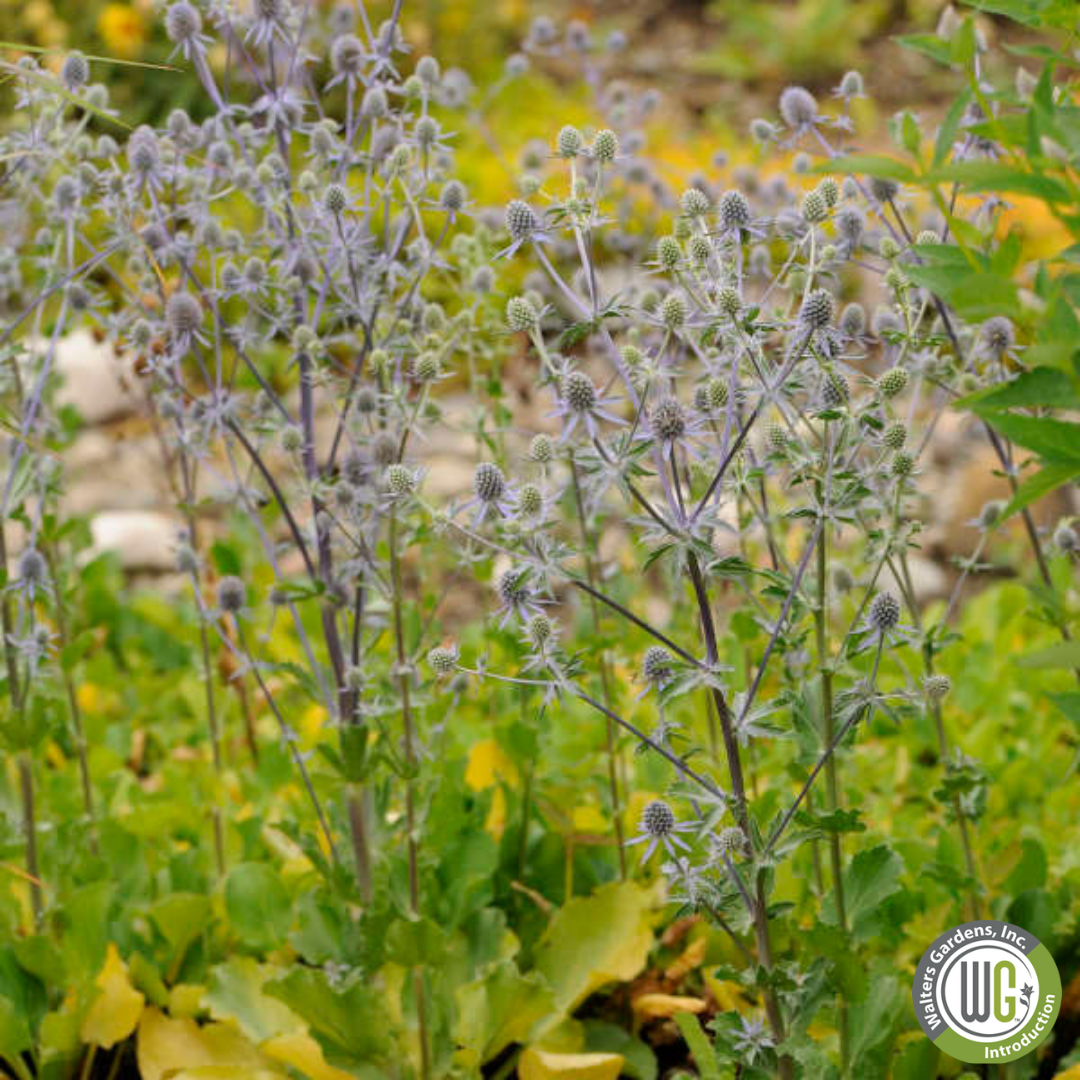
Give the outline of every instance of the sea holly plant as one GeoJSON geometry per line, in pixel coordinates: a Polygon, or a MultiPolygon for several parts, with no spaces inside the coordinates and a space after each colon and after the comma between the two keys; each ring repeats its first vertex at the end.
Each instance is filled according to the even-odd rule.
{"type": "Polygon", "coordinates": [[[777,120],[755,121],[754,134],[763,144],[808,149],[852,175],[814,177],[805,151],[793,175],[761,184],[744,173],[685,188],[668,227],[644,249],[611,234],[634,214],[639,173],[619,150],[628,134],[641,157],[637,133],[564,127],[553,135],[548,164],[506,208],[507,259],[531,261],[530,290],[507,301],[507,328],[527,338],[538,389],[551,401],[544,428],[500,461],[478,465],[472,498],[448,508],[447,527],[471,551],[485,549],[505,567],[497,581],[502,621],[518,624],[529,655],[521,673],[470,667],[450,649],[431,654],[433,669],[546,688],[569,708],[576,698],[621,734],[611,753],[618,759],[627,741],[670,766],[671,790],[645,806],[631,845],[661,863],[672,899],[705,916],[729,938],[761,1016],[716,1021],[717,1050],[749,1074],[792,1076],[805,1068],[865,1076],[889,1055],[897,1028],[880,1022],[876,988],[852,971],[845,957],[867,933],[879,904],[897,892],[901,863],[889,845],[866,843],[849,759],[864,730],[932,716],[946,776],[938,796],[954,821],[966,862],[953,884],[972,918],[984,904],[972,833],[986,801],[979,765],[950,749],[944,718],[951,683],[934,666],[950,639],[943,624],[926,625],[910,562],[919,547],[920,475],[953,383],[972,374],[955,352],[956,340],[972,340],[999,362],[1013,345],[1008,325],[990,318],[969,326],[918,281],[924,250],[948,247],[948,232],[903,218],[897,181],[840,157],[852,130],[849,103],[866,92],[857,73],[848,74],[827,109],[801,86],[783,91],[777,120]],[[639,659],[641,694],[614,693],[573,609],[555,614],[575,596],[604,618],[652,640],[639,659]],[[779,884],[792,860],[818,904],[812,951],[800,949],[788,920],[792,894],[779,884]],[[600,537],[617,528],[631,532],[638,565],[629,575],[604,562],[600,537]],[[673,613],[658,621],[636,602],[641,574],[655,583],[673,613]],[[806,1033],[824,1015],[835,1025],[836,1042],[826,1050],[806,1033]],[[873,311],[839,296],[872,285],[881,299],[873,311]]]}
{"type": "MultiPolygon", "coordinates": [[[[1045,743],[1066,768],[1076,750],[1025,685],[1002,693],[1000,660],[1032,626],[1015,583],[969,598],[1015,512],[1045,626],[1029,665],[1075,668],[1068,583],[1080,542],[1069,516],[1043,527],[1031,499],[1069,477],[1075,393],[1072,255],[1032,268],[998,194],[1044,198],[1061,227],[1074,226],[1068,55],[1037,50],[1043,73],[1000,82],[974,22],[948,17],[940,34],[906,43],[971,75],[969,87],[933,134],[907,111],[890,125],[904,157],[855,154],[854,104],[873,88],[849,71],[829,97],[792,85],[751,129],[752,161],[678,180],[644,135],[660,98],[618,77],[627,40],[541,17],[488,93],[405,44],[401,3],[380,24],[367,8],[264,0],[243,9],[177,0],[161,12],[178,77],[199,88],[191,109],[129,132],[86,56],[4,65],[17,108],[0,136],[0,189],[34,226],[14,231],[0,261],[2,444],[0,737],[10,760],[0,786],[0,1063],[21,1079],[227,1069],[271,1076],[549,1076],[568,1070],[651,1079],[672,1061],[713,1078],[934,1076],[938,1052],[914,1030],[904,969],[926,929],[993,914],[1065,940],[1069,828],[1019,838],[1020,821],[1076,816],[1067,783],[1032,796],[1030,761],[1045,743]],[[114,346],[173,500],[175,573],[149,587],[125,581],[115,558],[89,553],[80,519],[64,519],[62,453],[78,421],[56,396],[59,343],[76,327],[114,346]],[[942,604],[929,604],[918,569],[947,409],[961,406],[1014,489],[981,507],[942,604]],[[504,151],[487,120],[495,97],[529,67],[578,65],[593,96],[593,126],[552,123],[548,140],[504,151]],[[451,151],[477,134],[499,159],[521,158],[517,190],[497,209],[475,206],[451,151]],[[1046,462],[1030,480],[1025,453],[1046,462]]],[[[1051,705],[1070,721],[1080,714],[1076,692],[1054,692],[1051,705]]]]}

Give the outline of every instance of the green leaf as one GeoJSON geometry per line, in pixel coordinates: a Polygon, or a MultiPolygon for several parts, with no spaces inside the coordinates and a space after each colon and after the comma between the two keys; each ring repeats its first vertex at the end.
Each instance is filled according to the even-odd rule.
{"type": "Polygon", "coordinates": [[[244,944],[256,949],[276,949],[285,942],[291,925],[291,901],[289,895],[277,874],[266,863],[240,863],[230,871],[225,884],[225,903],[230,923],[244,944]]]}
{"type": "Polygon", "coordinates": [[[634,1080],[656,1080],[658,1073],[658,1065],[655,1054],[649,1045],[620,1025],[600,1020],[591,1019],[584,1022],[586,1052],[620,1053],[625,1059],[622,1074],[634,1080]]]}
{"type": "Polygon", "coordinates": [[[521,975],[512,961],[503,961],[481,978],[458,988],[456,992],[457,1016],[455,1039],[468,1059],[463,1063],[476,1069],[496,1056],[511,1043],[527,1043],[536,1025],[554,1013],[554,996],[546,981],[536,973],[521,975]]]}
{"type": "Polygon", "coordinates": [[[1080,641],[1064,641],[1040,650],[1017,657],[1016,662],[1018,666],[1027,669],[1057,669],[1080,668],[1080,641]]]}
{"type": "Polygon", "coordinates": [[[859,1077],[885,1076],[885,1064],[889,1057],[892,1044],[896,1037],[898,1023],[906,1005],[910,1009],[910,995],[905,993],[899,981],[883,971],[875,971],[868,980],[867,993],[863,1000],[854,1004],[849,1013],[851,1041],[852,1075],[859,1077]]]}
{"type": "Polygon", "coordinates": [[[902,859],[891,849],[883,844],[855,854],[844,875],[845,900],[849,925],[856,929],[861,918],[874,912],[880,903],[900,889],[899,879],[903,871],[902,859]]]}
{"type": "Polygon", "coordinates": [[[684,1012],[675,1014],[674,1019],[689,1048],[700,1077],[704,1080],[719,1080],[721,1073],[715,1050],[696,1017],[689,1013],[684,1012]]]}
{"type": "Polygon", "coordinates": [[[374,1061],[386,1053],[390,1046],[391,1025],[380,990],[357,976],[347,982],[331,986],[327,974],[321,969],[295,968],[282,978],[263,983],[263,993],[282,1002],[308,1024],[313,1035],[323,1048],[330,1063],[358,1065],[374,1061]]]}
{"type": "Polygon", "coordinates": [[[257,1044],[279,1035],[290,1033],[304,1029],[303,1021],[282,1002],[263,993],[264,983],[282,974],[284,969],[267,964],[260,964],[252,958],[235,956],[211,970],[207,991],[202,996],[201,1003],[215,1020],[234,1022],[246,1036],[257,1044]]]}
{"type": "Polygon", "coordinates": [[[421,917],[416,919],[399,919],[391,927],[387,935],[388,958],[406,968],[437,964],[448,948],[448,940],[445,931],[429,919],[421,917]]]}
{"type": "Polygon", "coordinates": [[[989,423],[999,432],[1014,442],[1036,453],[1050,463],[1080,466],[1080,425],[1050,418],[1021,416],[1000,412],[995,412],[987,417],[989,423]]]}
{"type": "Polygon", "coordinates": [[[920,1034],[909,1042],[894,1060],[891,1076],[892,1080],[924,1080],[938,1075],[937,1066],[940,1052],[934,1043],[920,1034]]]}
{"type": "Polygon", "coordinates": [[[535,967],[553,987],[557,1009],[568,1014],[582,1001],[601,986],[634,978],[644,968],[653,940],[649,917],[654,902],[652,891],[630,882],[614,882],[597,889],[591,896],[574,898],[556,913],[536,948],[535,967]]]}
{"type": "Polygon", "coordinates": [[[941,64],[951,67],[952,57],[949,43],[935,34],[925,33],[894,36],[894,40],[903,47],[910,49],[928,57],[941,64]]]}
{"type": "Polygon", "coordinates": [[[1009,906],[1007,914],[1009,920],[1027,930],[1040,940],[1049,950],[1053,951],[1056,939],[1054,927],[1061,914],[1059,904],[1052,894],[1040,887],[1026,891],[1017,896],[1009,906]]]}
{"type": "Polygon", "coordinates": [[[917,174],[910,166],[899,160],[876,155],[860,154],[831,159],[817,167],[814,171],[826,173],[838,172],[847,175],[865,175],[894,180],[901,183],[911,183],[917,179],[917,174]]]}
{"type": "Polygon", "coordinates": [[[155,902],[149,909],[150,917],[171,948],[172,954],[170,960],[178,964],[191,943],[204,932],[210,919],[211,909],[209,898],[201,894],[177,892],[155,902]]]}
{"type": "Polygon", "coordinates": [[[1080,396],[1077,392],[1076,381],[1063,371],[1046,367],[1037,367],[1022,373],[1010,381],[967,396],[955,402],[956,407],[972,409],[980,414],[1017,407],[1033,407],[1040,406],[1070,408],[1080,408],[1080,396]]]}
{"type": "Polygon", "coordinates": [[[933,162],[935,166],[940,165],[948,156],[956,139],[961,122],[966,113],[973,96],[971,90],[966,90],[956,98],[950,107],[938,131],[935,141],[933,162]]]}
{"type": "Polygon", "coordinates": [[[1038,841],[1031,838],[1023,838],[1020,857],[1005,881],[1005,890],[1009,893],[1015,895],[1031,889],[1040,888],[1046,884],[1048,862],[1044,849],[1038,841]]]}
{"type": "Polygon", "coordinates": [[[1080,465],[1065,464],[1061,465],[1048,465],[1022,482],[997,519],[998,525],[1027,506],[1080,475],[1080,465]]]}
{"type": "Polygon", "coordinates": [[[930,182],[957,182],[970,191],[1006,192],[1037,197],[1049,203],[1072,202],[1072,196],[1067,186],[1051,177],[1027,172],[1003,162],[981,161],[963,161],[939,165],[932,169],[924,178],[930,182]]]}

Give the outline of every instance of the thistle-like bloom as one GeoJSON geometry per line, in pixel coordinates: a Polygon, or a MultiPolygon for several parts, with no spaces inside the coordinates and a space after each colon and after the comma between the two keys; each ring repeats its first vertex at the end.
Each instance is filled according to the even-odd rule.
{"type": "Polygon", "coordinates": [[[644,807],[639,825],[639,834],[626,842],[625,846],[632,846],[643,843],[648,845],[643,856],[642,862],[649,862],[658,847],[662,847],[671,858],[678,858],[677,850],[690,851],[689,845],[682,841],[677,834],[694,830],[695,822],[678,822],[669,805],[661,800],[654,800],[644,807]]]}
{"type": "Polygon", "coordinates": [[[748,1064],[752,1065],[769,1050],[774,1048],[776,1044],[769,1032],[764,1021],[760,1018],[750,1019],[739,1017],[741,1030],[735,1034],[734,1043],[737,1050],[746,1060],[748,1064]]]}
{"type": "Polygon", "coordinates": [[[600,420],[623,425],[623,420],[609,411],[609,407],[619,403],[618,397],[602,395],[588,375],[577,369],[565,374],[561,380],[561,394],[555,410],[548,415],[563,418],[564,424],[561,442],[567,442],[580,422],[584,425],[590,437],[594,439],[598,437],[600,420]]]}
{"type": "Polygon", "coordinates": [[[502,616],[499,625],[502,629],[512,617],[524,620],[543,613],[540,601],[530,583],[528,569],[519,567],[506,570],[500,577],[497,583],[497,589],[501,602],[498,612],[502,616]]]}
{"type": "Polygon", "coordinates": [[[516,495],[514,486],[507,482],[504,474],[497,464],[490,462],[481,462],[475,468],[473,480],[474,497],[462,506],[462,510],[474,509],[473,526],[480,525],[490,514],[503,518],[510,517],[514,511],[516,495]]]}
{"type": "Polygon", "coordinates": [[[211,39],[202,33],[202,16],[198,9],[186,0],[179,0],[167,9],[165,21],[167,35],[176,47],[169,57],[180,51],[188,61],[204,55],[211,39]]]}

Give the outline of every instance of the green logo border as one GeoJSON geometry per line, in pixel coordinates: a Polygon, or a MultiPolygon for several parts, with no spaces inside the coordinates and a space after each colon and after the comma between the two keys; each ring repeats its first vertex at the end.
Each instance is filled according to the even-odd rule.
{"type": "MultiPolygon", "coordinates": [[[[927,947],[916,969],[912,989],[912,999],[916,1017],[925,1033],[943,1053],[967,1064],[1003,1063],[1020,1059],[1035,1050],[1050,1034],[1060,1013],[1062,989],[1060,974],[1051,952],[1032,934],[1021,926],[996,920],[979,920],[975,922],[959,924],[949,929],[927,947]],[[994,928],[995,932],[991,940],[1006,941],[1005,931],[1020,932],[1025,936],[1027,944],[1022,950],[1038,975],[1043,1006],[1051,996],[1054,1003],[1048,1020],[1037,1034],[1029,1035],[1026,1031],[998,1042],[981,1042],[959,1034],[942,1017],[936,1030],[924,1018],[926,1010],[919,996],[926,978],[935,979],[924,972],[931,961],[930,954],[957,933],[975,927],[994,928]]],[[[1037,1002],[1035,1014],[1026,1028],[1030,1030],[1035,1025],[1042,1008],[1037,1002]]]]}

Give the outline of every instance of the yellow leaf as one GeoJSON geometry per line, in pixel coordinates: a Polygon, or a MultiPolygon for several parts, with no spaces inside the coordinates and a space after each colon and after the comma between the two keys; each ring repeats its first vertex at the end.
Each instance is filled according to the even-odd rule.
{"type": "Polygon", "coordinates": [[[738,983],[731,981],[718,979],[714,976],[706,972],[703,977],[706,985],[721,1012],[725,1012],[735,1010],[745,1014],[749,1007],[748,1003],[741,993],[741,989],[738,983]]]}
{"type": "Polygon", "coordinates": [[[554,991],[557,1014],[569,1014],[592,993],[606,984],[631,980],[643,969],[653,942],[651,914],[655,901],[655,890],[644,888],[630,882],[613,882],[599,888],[591,896],[574,898],[555,914],[536,950],[535,967],[548,981],[554,991]]]}
{"type": "Polygon", "coordinates": [[[465,777],[466,784],[473,790],[478,791],[490,787],[501,781],[514,785],[518,780],[518,773],[514,764],[494,739],[487,739],[474,744],[470,751],[465,777]]]}
{"type": "Polygon", "coordinates": [[[604,833],[608,831],[609,825],[607,820],[596,806],[588,805],[582,805],[574,808],[572,812],[572,823],[575,831],[582,833],[604,833]]]}
{"type": "Polygon", "coordinates": [[[698,998],[657,993],[651,993],[638,996],[632,1002],[632,1008],[636,1017],[640,1020],[667,1018],[681,1012],[697,1014],[705,1010],[706,1002],[698,998]]]}
{"type": "Polygon", "coordinates": [[[497,788],[493,794],[491,805],[485,823],[485,830],[497,841],[501,841],[506,825],[507,810],[505,794],[503,788],[497,788]]]}
{"type": "Polygon", "coordinates": [[[707,939],[702,935],[689,943],[682,953],[665,971],[665,977],[673,982],[681,979],[703,962],[707,949],[707,939]]]}
{"type": "Polygon", "coordinates": [[[618,1080],[624,1061],[623,1055],[614,1053],[591,1053],[563,1054],[529,1048],[524,1051],[519,1060],[518,1071],[520,1080],[618,1080]]]}
{"type": "Polygon", "coordinates": [[[281,1062],[301,1072],[312,1080],[352,1080],[352,1075],[336,1068],[328,1064],[318,1043],[306,1032],[296,1032],[276,1037],[263,1044],[261,1049],[268,1057],[281,1062]]]}
{"type": "Polygon", "coordinates": [[[141,1080],[173,1080],[186,1070],[225,1069],[232,1070],[231,1076],[253,1077],[284,1076],[271,1059],[262,1054],[232,1025],[217,1023],[200,1026],[190,1019],[171,1019],[152,1006],[144,1010],[138,1029],[137,1059],[141,1080]]]}
{"type": "Polygon", "coordinates": [[[84,1043],[108,1049],[127,1038],[136,1029],[145,1001],[144,995],[133,988],[128,975],[128,970],[114,943],[109,942],[102,970],[95,981],[95,985],[100,991],[93,1001],[83,1021],[80,1034],[84,1043]]]}
{"type": "Polygon", "coordinates": [[[168,1006],[169,1013],[174,1017],[195,1018],[203,1011],[202,998],[206,991],[205,986],[194,984],[179,983],[170,988],[168,1006]]]}

